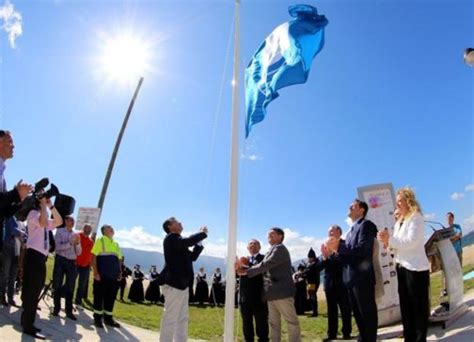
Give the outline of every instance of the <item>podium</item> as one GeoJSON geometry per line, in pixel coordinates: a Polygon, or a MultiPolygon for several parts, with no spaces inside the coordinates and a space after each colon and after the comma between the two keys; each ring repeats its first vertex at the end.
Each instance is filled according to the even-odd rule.
{"type": "Polygon", "coordinates": [[[461,266],[458,257],[450,239],[455,233],[452,228],[443,228],[435,231],[425,244],[425,251],[430,263],[431,272],[443,271],[446,282],[447,297],[441,304],[432,311],[429,320],[432,322],[442,323],[444,329],[465,313],[468,309],[467,305],[463,302],[463,276],[461,266]]]}

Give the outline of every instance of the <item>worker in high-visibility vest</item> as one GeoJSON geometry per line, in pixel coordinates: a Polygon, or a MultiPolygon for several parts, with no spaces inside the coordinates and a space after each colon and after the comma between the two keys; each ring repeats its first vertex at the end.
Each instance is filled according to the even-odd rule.
{"type": "Polygon", "coordinates": [[[120,324],[113,319],[113,309],[121,275],[121,266],[122,254],[119,246],[117,242],[113,240],[114,230],[110,225],[104,225],[101,227],[102,237],[95,240],[94,246],[91,251],[92,255],[92,265],[94,276],[93,292],[94,298],[93,304],[94,314],[94,325],[98,328],[104,328],[103,323],[109,326],[119,328],[120,324]]]}

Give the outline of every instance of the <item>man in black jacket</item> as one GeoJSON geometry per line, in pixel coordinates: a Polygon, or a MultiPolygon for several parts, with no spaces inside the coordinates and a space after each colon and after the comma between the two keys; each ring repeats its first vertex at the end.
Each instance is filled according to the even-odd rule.
{"type": "Polygon", "coordinates": [[[377,229],[374,223],[365,219],[368,211],[368,207],[367,203],[356,199],[350,205],[348,215],[352,222],[352,226],[346,236],[346,241],[332,237],[328,238],[326,245],[328,250],[337,254],[341,261],[343,266],[343,281],[348,291],[348,295],[360,335],[358,341],[367,342],[375,342],[377,337],[378,318],[377,308],[375,300],[375,276],[373,264],[373,255],[374,243],[377,233],[377,229]]]}
{"type": "Polygon", "coordinates": [[[161,322],[160,342],[182,342],[187,341],[189,308],[188,305],[189,291],[188,287],[193,283],[194,276],[192,263],[196,261],[203,248],[200,242],[207,237],[208,230],[207,227],[201,227],[200,232],[184,239],[181,235],[183,229],[181,223],[172,216],[163,223],[163,228],[167,235],[163,242],[165,265],[161,275],[164,277],[163,294],[165,298],[165,307],[161,322]],[[188,250],[190,246],[194,246],[192,251],[188,250]]]}
{"type": "Polygon", "coordinates": [[[7,189],[4,173],[6,166],[6,160],[13,158],[14,143],[10,132],[5,130],[0,130],[0,248],[2,243],[4,221],[5,217],[11,216],[16,212],[19,207],[18,205],[23,201],[32,190],[32,186],[21,181],[15,186],[15,188],[9,191],[7,189]]]}
{"type": "MultiPolygon", "coordinates": [[[[321,263],[320,262],[321,268],[325,270],[324,282],[324,288],[327,304],[328,325],[327,338],[329,340],[334,340],[337,338],[338,328],[338,306],[340,311],[342,320],[342,329],[343,339],[350,339],[351,332],[352,328],[351,323],[351,309],[346,289],[343,283],[342,276],[342,264],[340,259],[335,255],[322,255],[323,259],[321,263]]],[[[328,236],[331,237],[340,238],[342,234],[342,229],[336,225],[332,225],[328,231],[328,236]]],[[[345,241],[341,239],[341,244],[345,241]]]]}
{"type": "MultiPolygon", "coordinates": [[[[0,130],[0,269],[4,269],[8,272],[12,266],[13,260],[15,259],[14,248],[8,245],[8,241],[4,248],[3,246],[3,237],[7,240],[13,238],[10,236],[5,236],[4,229],[4,223],[6,218],[13,216],[18,209],[20,204],[28,195],[32,190],[32,186],[21,182],[18,182],[14,189],[8,191],[4,175],[6,160],[13,158],[14,143],[10,132],[5,130],[0,130]],[[5,253],[5,259],[1,256],[5,253]]],[[[5,297],[0,298],[0,304],[6,305],[5,297]]],[[[10,277],[10,275],[0,273],[0,277],[10,277]]],[[[13,303],[13,299],[11,298],[11,302],[13,303]]]]}
{"type": "MultiPolygon", "coordinates": [[[[267,303],[264,297],[263,280],[263,275],[258,275],[252,278],[242,275],[240,278],[240,295],[239,299],[241,316],[242,316],[243,334],[246,342],[254,342],[254,334],[257,335],[259,342],[267,342],[269,333],[268,320],[268,308],[267,303]],[[254,332],[254,318],[255,319],[255,334],[254,332]]],[[[248,266],[251,267],[263,261],[264,255],[259,253],[261,248],[260,241],[253,239],[248,242],[247,249],[250,255],[248,258],[248,266]]]]}

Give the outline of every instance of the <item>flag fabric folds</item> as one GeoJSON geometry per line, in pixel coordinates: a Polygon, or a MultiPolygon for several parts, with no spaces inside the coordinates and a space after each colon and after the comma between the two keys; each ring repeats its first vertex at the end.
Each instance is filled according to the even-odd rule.
{"type": "Polygon", "coordinates": [[[246,118],[246,136],[247,138],[253,125],[263,120],[266,114],[266,108],[269,103],[279,96],[278,90],[289,85],[305,83],[308,77],[313,59],[322,50],[324,43],[324,27],[329,23],[325,16],[319,15],[315,7],[308,5],[294,5],[289,7],[289,13],[294,19],[280,25],[268,36],[253,57],[245,71],[245,96],[246,118]]]}

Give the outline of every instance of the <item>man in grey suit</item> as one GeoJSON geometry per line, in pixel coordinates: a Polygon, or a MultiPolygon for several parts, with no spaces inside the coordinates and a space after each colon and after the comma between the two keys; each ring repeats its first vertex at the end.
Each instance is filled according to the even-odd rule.
{"type": "Polygon", "coordinates": [[[290,255],[287,248],[283,245],[284,235],[284,231],[279,228],[271,228],[268,233],[268,241],[271,246],[261,262],[247,269],[244,265],[239,265],[237,272],[240,275],[246,275],[251,278],[263,273],[264,281],[264,291],[265,297],[268,302],[269,318],[269,322],[271,333],[270,337],[272,342],[281,342],[281,315],[287,323],[289,339],[290,342],[301,342],[300,327],[294,304],[295,286],[292,279],[292,271],[290,255]]]}

